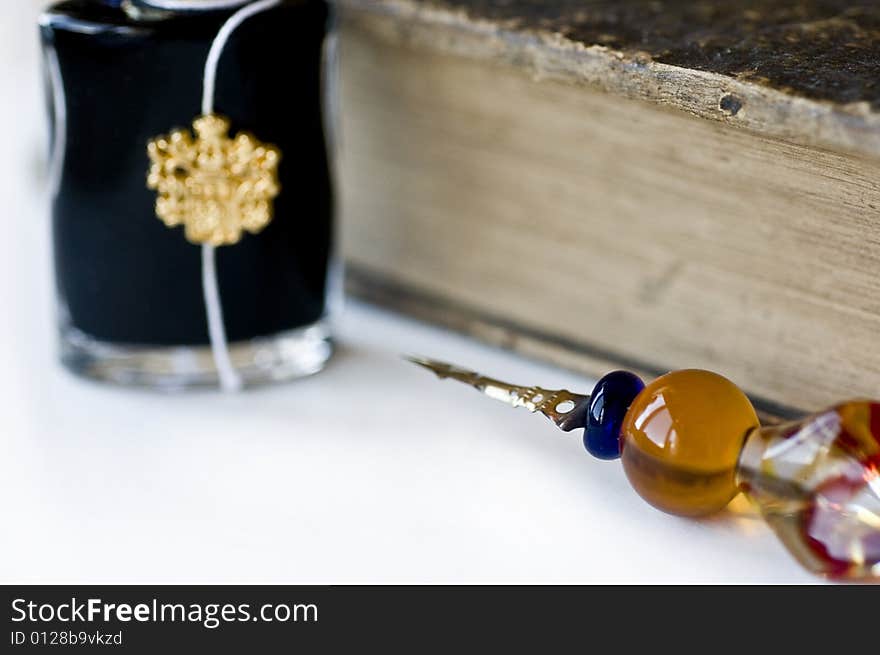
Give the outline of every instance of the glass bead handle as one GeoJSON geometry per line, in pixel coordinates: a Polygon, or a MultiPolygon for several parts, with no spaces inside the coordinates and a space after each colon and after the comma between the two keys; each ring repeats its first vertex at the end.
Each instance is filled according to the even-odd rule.
{"type": "Polygon", "coordinates": [[[865,401],[849,401],[797,421],[755,428],[746,438],[737,466],[737,478],[740,489],[761,511],[764,518],[791,554],[806,568],[816,573],[836,578],[863,579],[880,576],[880,403],[865,401]]]}
{"type": "Polygon", "coordinates": [[[774,417],[762,417],[761,423],[746,395],[728,379],[708,371],[694,369],[670,372],[641,389],[638,377],[618,370],[602,378],[590,396],[532,386],[513,385],[433,359],[407,358],[444,379],[456,379],[505,404],[543,413],[564,431],[585,427],[585,445],[590,453],[605,460],[622,456],[624,470],[635,491],[645,500],[663,511],[682,516],[699,516],[721,511],[740,490],[753,502],[789,552],[809,571],[830,577],[862,580],[880,577],[880,403],[853,400],[798,421],[782,422],[774,417]]]}

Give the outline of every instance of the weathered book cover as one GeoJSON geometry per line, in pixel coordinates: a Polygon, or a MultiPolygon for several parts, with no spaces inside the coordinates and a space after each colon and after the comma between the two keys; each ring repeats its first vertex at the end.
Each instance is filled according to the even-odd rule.
{"type": "Polygon", "coordinates": [[[875,395],[880,385],[880,225],[880,83],[880,5],[864,2],[597,2],[502,0],[342,0],[342,73],[344,246],[354,292],[499,344],[597,375],[612,366],[629,366],[649,373],[684,367],[710,368],[728,376],[770,406],[811,409],[848,396],[875,395]]]}

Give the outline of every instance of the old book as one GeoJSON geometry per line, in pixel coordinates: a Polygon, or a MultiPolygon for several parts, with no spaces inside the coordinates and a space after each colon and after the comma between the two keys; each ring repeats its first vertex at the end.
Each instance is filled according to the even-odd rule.
{"type": "Polygon", "coordinates": [[[687,366],[725,373],[767,407],[784,413],[880,392],[880,83],[880,8],[874,2],[706,2],[467,0],[341,0],[343,244],[353,293],[510,348],[595,375],[621,365],[651,374],[687,366]]]}

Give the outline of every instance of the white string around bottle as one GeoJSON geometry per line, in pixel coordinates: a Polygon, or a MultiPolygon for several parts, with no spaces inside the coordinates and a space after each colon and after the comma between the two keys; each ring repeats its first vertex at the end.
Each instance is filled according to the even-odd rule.
{"type": "MultiPolygon", "coordinates": [[[[240,390],[243,386],[242,379],[232,364],[225,327],[216,269],[216,247],[205,243],[202,247],[202,278],[204,299],[212,353],[221,388],[225,391],[232,392],[240,390]]],[[[208,55],[204,71],[202,105],[202,115],[210,115],[214,113],[216,79],[219,62],[228,40],[239,26],[249,18],[279,5],[284,0],[259,0],[244,7],[231,16],[221,28],[214,40],[208,55]]],[[[239,0],[233,0],[229,5],[235,4],[239,0]]],[[[176,2],[167,2],[168,7],[176,2]]]]}

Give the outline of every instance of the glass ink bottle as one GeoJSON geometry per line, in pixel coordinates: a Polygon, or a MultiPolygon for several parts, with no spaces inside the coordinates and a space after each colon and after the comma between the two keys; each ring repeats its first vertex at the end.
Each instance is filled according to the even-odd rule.
{"type": "Polygon", "coordinates": [[[53,4],[40,19],[50,111],[52,142],[50,173],[53,242],[62,362],[75,373],[112,382],[173,390],[195,386],[221,386],[228,389],[308,375],[321,369],[330,356],[329,311],[336,293],[333,235],[332,137],[325,109],[332,92],[334,36],[331,8],[322,0],[68,0],[53,4]]]}

